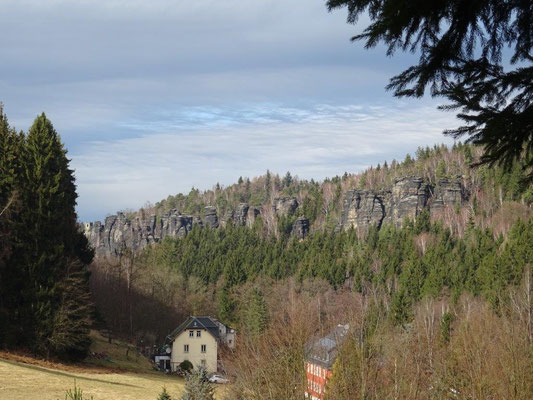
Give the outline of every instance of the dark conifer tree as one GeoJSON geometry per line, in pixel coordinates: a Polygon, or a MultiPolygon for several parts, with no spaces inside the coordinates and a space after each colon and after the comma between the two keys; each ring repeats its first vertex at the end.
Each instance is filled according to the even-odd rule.
{"type": "Polygon", "coordinates": [[[251,293],[250,300],[247,307],[245,314],[245,325],[248,332],[251,336],[256,336],[261,334],[264,330],[267,324],[268,318],[268,312],[266,304],[263,295],[259,289],[254,288],[251,293]]]}
{"type": "Polygon", "coordinates": [[[429,87],[432,96],[446,97],[452,104],[442,109],[459,110],[458,116],[466,125],[444,132],[456,138],[466,135],[469,141],[485,146],[485,153],[481,161],[492,164],[499,163],[509,168],[517,159],[523,159],[529,180],[533,180],[533,58],[531,52],[533,45],[533,6],[531,1],[510,0],[446,1],[421,2],[392,0],[326,0],[329,10],[344,7],[348,8],[348,23],[357,23],[362,15],[369,17],[370,22],[359,35],[352,37],[353,41],[363,40],[367,49],[382,43],[387,46],[387,54],[392,56],[397,50],[416,52],[419,56],[419,62],[392,78],[388,87],[397,96],[421,97],[429,87]]]}
{"type": "Polygon", "coordinates": [[[23,293],[22,318],[24,331],[29,345],[37,352],[49,354],[53,353],[67,356],[82,357],[88,348],[88,333],[89,323],[87,306],[88,300],[88,273],[87,266],[92,259],[92,253],[84,236],[78,228],[75,208],[77,195],[73,174],[63,146],[57,133],[43,112],[35,121],[28,134],[23,159],[23,186],[21,195],[24,211],[21,216],[21,225],[24,230],[19,248],[21,273],[27,280],[23,293]],[[72,328],[76,333],[69,332],[72,328]]]}
{"type": "Polygon", "coordinates": [[[13,254],[14,245],[17,239],[17,229],[20,210],[20,199],[21,159],[24,142],[24,137],[9,126],[6,116],[3,112],[2,104],[0,102],[0,322],[0,344],[16,344],[20,335],[20,325],[17,321],[18,317],[17,308],[19,295],[24,279],[18,271],[16,265],[16,259],[13,254]]]}
{"type": "Polygon", "coordinates": [[[230,296],[229,289],[227,286],[224,286],[221,291],[219,298],[219,317],[222,321],[226,323],[232,320],[234,310],[235,306],[230,296]]]}

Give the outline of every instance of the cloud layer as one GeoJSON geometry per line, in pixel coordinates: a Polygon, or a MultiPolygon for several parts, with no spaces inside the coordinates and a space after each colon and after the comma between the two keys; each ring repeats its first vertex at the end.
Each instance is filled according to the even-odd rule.
{"type": "Polygon", "coordinates": [[[44,110],[64,139],[76,171],[80,195],[78,212],[82,219],[100,218],[118,209],[141,206],[145,200],[157,201],[171,193],[189,190],[191,186],[208,188],[217,182],[229,184],[240,176],[254,176],[268,169],[282,173],[289,169],[300,176],[317,179],[350,171],[413,151],[417,145],[444,141],[440,131],[454,123],[448,115],[434,111],[434,102],[398,102],[382,89],[390,77],[411,63],[413,55],[386,58],[382,47],[368,51],[348,39],[363,28],[345,24],[345,12],[327,13],[324,0],[225,0],[151,0],[3,0],[0,18],[2,60],[0,64],[0,98],[13,125],[26,130],[36,115],[44,110]]]}
{"type": "MultiPolygon", "coordinates": [[[[402,158],[409,152],[413,153],[417,146],[450,141],[442,137],[442,126],[451,123],[449,116],[436,111],[430,106],[413,109],[401,105],[382,107],[352,105],[342,106],[319,105],[311,109],[284,108],[270,105],[237,111],[233,109],[197,110],[192,110],[184,115],[180,112],[161,123],[148,125],[147,129],[153,133],[132,138],[93,142],[83,152],[73,158],[80,194],[80,208],[86,216],[101,216],[120,208],[138,208],[147,200],[154,202],[172,194],[189,191],[191,187],[210,188],[217,182],[226,185],[233,183],[241,176],[253,177],[265,172],[267,168],[283,175],[287,170],[303,178],[321,179],[348,171],[360,171],[370,165],[387,159],[402,158]],[[212,122],[183,129],[182,121],[195,118],[212,122]]],[[[141,130],[145,128],[140,121],[132,121],[129,128],[141,130]]]]}

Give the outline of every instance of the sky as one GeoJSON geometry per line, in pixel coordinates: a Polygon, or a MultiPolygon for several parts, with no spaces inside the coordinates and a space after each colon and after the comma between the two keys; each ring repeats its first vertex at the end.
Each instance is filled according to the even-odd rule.
{"type": "Polygon", "coordinates": [[[346,23],[346,9],[328,13],[324,0],[143,0],[2,0],[0,19],[0,100],[12,126],[27,131],[35,117],[44,110],[66,145],[78,188],[78,214],[81,221],[100,220],[121,209],[137,209],[149,201],[155,203],[171,194],[188,193],[191,188],[210,189],[217,183],[230,186],[241,176],[253,178],[269,170],[283,175],[287,171],[302,178],[319,180],[346,172],[355,173],[385,160],[401,159],[421,146],[452,142],[441,133],[457,124],[453,115],[435,109],[440,102],[432,99],[397,99],[384,89],[390,77],[417,61],[413,53],[387,57],[382,46],[366,51],[362,43],[350,43],[350,37],[362,30],[368,21],[362,17],[357,27],[346,23]]]}

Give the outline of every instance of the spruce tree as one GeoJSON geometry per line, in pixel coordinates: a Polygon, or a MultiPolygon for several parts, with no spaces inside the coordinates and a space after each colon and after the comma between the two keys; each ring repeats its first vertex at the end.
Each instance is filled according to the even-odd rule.
{"type": "Polygon", "coordinates": [[[287,188],[291,186],[293,179],[291,173],[290,175],[290,171],[287,171],[287,172],[284,178],[283,179],[283,183],[282,181],[283,187],[287,188]]]}
{"type": "Polygon", "coordinates": [[[157,400],[172,400],[171,396],[170,395],[167,391],[165,387],[163,387],[162,391],[159,395],[157,400]]]}
{"type": "Polygon", "coordinates": [[[224,286],[220,294],[219,301],[219,317],[221,320],[226,322],[231,320],[234,308],[235,308],[234,304],[230,296],[228,287],[224,286]]]}
{"type": "Polygon", "coordinates": [[[17,239],[17,229],[20,210],[20,195],[19,191],[21,172],[21,159],[24,142],[24,137],[9,126],[6,116],[3,112],[2,104],[0,102],[0,322],[0,344],[16,344],[20,336],[20,325],[17,321],[18,317],[17,309],[19,296],[24,279],[18,270],[15,256],[13,255],[14,245],[17,239]]]}
{"type": "Polygon", "coordinates": [[[262,293],[258,288],[254,288],[251,293],[250,301],[249,302],[245,317],[245,323],[248,333],[252,336],[257,336],[261,334],[266,327],[268,320],[268,312],[266,304],[262,293]]]}
{"type": "Polygon", "coordinates": [[[88,332],[89,323],[87,307],[75,306],[76,302],[82,301],[84,306],[88,303],[88,274],[87,265],[92,259],[92,253],[84,236],[79,229],[75,209],[77,195],[73,174],[62,143],[51,123],[44,114],[37,117],[28,134],[23,159],[23,190],[20,195],[25,208],[20,220],[25,231],[18,250],[21,255],[20,269],[27,280],[22,296],[26,302],[22,305],[23,326],[29,344],[37,352],[45,354],[56,354],[82,357],[89,347],[88,332]]]}
{"type": "Polygon", "coordinates": [[[446,98],[451,102],[440,109],[458,111],[457,116],[465,124],[444,133],[456,138],[466,136],[468,142],[483,145],[484,151],[481,161],[491,165],[500,164],[509,169],[514,161],[521,159],[525,161],[529,182],[533,181],[533,131],[531,122],[533,118],[533,58],[531,54],[533,46],[533,9],[531,1],[503,0],[447,1],[418,2],[398,0],[327,0],[328,10],[347,7],[348,13],[348,22],[356,24],[368,22],[352,40],[364,42],[367,49],[384,44],[389,57],[398,51],[416,53],[419,57],[418,62],[392,78],[387,88],[399,97],[423,97],[427,90],[435,97],[446,98]]]}
{"type": "Polygon", "coordinates": [[[270,201],[271,189],[272,181],[271,174],[269,170],[268,169],[265,178],[265,187],[264,185],[265,193],[264,202],[268,202],[270,201]]]}
{"type": "Polygon", "coordinates": [[[393,294],[391,300],[390,311],[392,319],[394,323],[402,326],[410,320],[411,316],[411,308],[412,304],[405,291],[406,290],[401,289],[393,294]]]}

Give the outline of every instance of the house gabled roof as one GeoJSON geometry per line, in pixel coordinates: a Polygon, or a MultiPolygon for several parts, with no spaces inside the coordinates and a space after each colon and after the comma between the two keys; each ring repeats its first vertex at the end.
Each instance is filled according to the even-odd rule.
{"type": "Polygon", "coordinates": [[[327,335],[309,342],[306,347],[306,357],[308,362],[322,366],[329,369],[331,368],[336,358],[339,349],[346,339],[349,328],[349,325],[339,325],[327,335]]]}
{"type": "Polygon", "coordinates": [[[190,329],[204,329],[207,331],[218,340],[219,336],[218,327],[212,318],[208,316],[191,316],[181,324],[172,332],[167,337],[168,341],[173,341],[179,334],[185,330],[190,329]]]}

